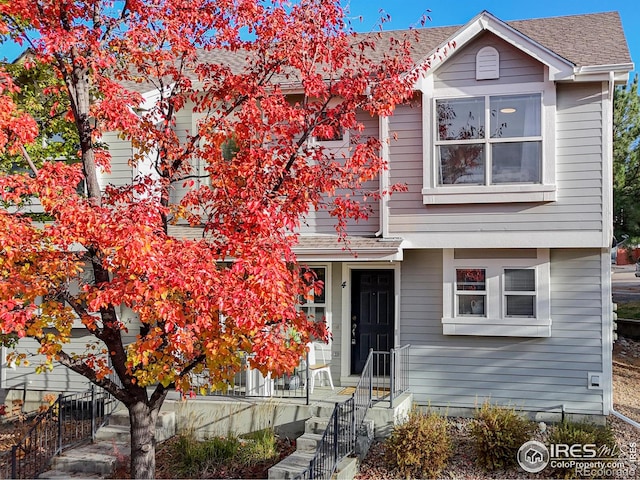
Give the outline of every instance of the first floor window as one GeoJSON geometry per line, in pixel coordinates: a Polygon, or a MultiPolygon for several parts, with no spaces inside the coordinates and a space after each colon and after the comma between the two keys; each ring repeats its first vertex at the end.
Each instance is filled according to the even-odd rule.
{"type": "Polygon", "coordinates": [[[477,315],[484,316],[485,312],[486,288],[486,269],[456,269],[456,291],[457,311],[459,315],[477,315]]]}
{"type": "Polygon", "coordinates": [[[457,335],[524,336],[550,336],[551,323],[549,301],[549,249],[492,249],[488,250],[448,249],[443,252],[443,333],[457,335]]]}
{"type": "Polygon", "coordinates": [[[327,298],[326,294],[327,290],[327,268],[323,266],[319,267],[314,266],[308,268],[313,271],[315,275],[315,281],[319,281],[323,282],[324,286],[321,292],[317,292],[313,293],[313,299],[303,299],[302,304],[300,308],[304,311],[308,318],[312,319],[315,321],[321,321],[325,319],[327,310],[327,298]]]}
{"type": "Polygon", "coordinates": [[[505,313],[506,317],[521,317],[536,318],[536,292],[535,269],[531,268],[524,269],[504,268],[504,291],[505,313]]]}

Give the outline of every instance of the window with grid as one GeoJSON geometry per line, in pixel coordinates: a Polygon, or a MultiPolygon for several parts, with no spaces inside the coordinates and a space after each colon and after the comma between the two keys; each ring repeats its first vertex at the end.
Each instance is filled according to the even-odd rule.
{"type": "Polygon", "coordinates": [[[536,318],[536,281],[534,269],[510,269],[504,269],[504,306],[505,316],[510,317],[521,317],[536,318]]]}
{"type": "Polygon", "coordinates": [[[321,321],[325,318],[327,309],[326,294],[327,285],[326,280],[327,280],[326,267],[311,267],[310,269],[316,274],[316,281],[321,281],[324,283],[324,287],[319,294],[315,293],[313,295],[313,299],[305,298],[307,299],[302,299],[302,303],[300,308],[304,311],[308,318],[312,319],[315,321],[321,321]]]}
{"type": "Polygon", "coordinates": [[[486,292],[486,269],[456,269],[456,291],[457,315],[470,315],[485,316],[486,292]]]}
{"type": "Polygon", "coordinates": [[[548,249],[444,249],[443,254],[443,334],[448,335],[466,335],[547,337],[551,335],[550,282],[550,261],[548,249]]]}
{"type": "Polygon", "coordinates": [[[542,180],[542,122],[540,93],[519,95],[488,95],[472,97],[443,99],[436,100],[436,139],[435,143],[439,186],[458,185],[540,184],[542,180]]]}

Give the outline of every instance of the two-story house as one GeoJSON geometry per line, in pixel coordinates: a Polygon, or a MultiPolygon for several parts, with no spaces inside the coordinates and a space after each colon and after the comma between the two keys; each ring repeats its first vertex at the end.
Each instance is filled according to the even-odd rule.
{"type": "MultiPolygon", "coordinates": [[[[410,389],[418,403],[448,408],[450,413],[470,408],[485,399],[533,411],[607,415],[612,408],[611,363],[613,332],[609,250],[612,236],[612,101],[614,86],[626,83],[632,65],[618,14],[606,13],[505,22],[484,11],[463,26],[420,29],[415,56],[426,59],[442,45],[456,44],[447,56],[435,57],[425,76],[416,85],[412,102],[398,107],[390,118],[363,118],[368,132],[382,139],[398,137],[381,151],[390,166],[379,178],[379,188],[402,182],[409,188],[380,201],[368,221],[350,225],[350,251],[337,239],[332,221],[324,211],[306,217],[296,251],[300,261],[313,267],[325,284],[325,293],[303,307],[327,321],[333,335],[330,351],[334,384],[354,386],[370,348],[384,351],[410,343],[410,389]]],[[[129,183],[134,175],[127,163],[132,148],[109,137],[113,159],[112,173],[103,177],[103,183],[129,183]]],[[[198,119],[185,108],[174,127],[182,132],[194,131],[198,119]]],[[[12,387],[26,372],[4,367],[2,387],[12,387]]],[[[198,238],[200,229],[174,225],[172,235],[198,238]]],[[[326,145],[348,151],[349,135],[326,145]]],[[[34,387],[48,376],[33,377],[34,387]]],[[[174,200],[185,194],[177,187],[174,200]]]]}

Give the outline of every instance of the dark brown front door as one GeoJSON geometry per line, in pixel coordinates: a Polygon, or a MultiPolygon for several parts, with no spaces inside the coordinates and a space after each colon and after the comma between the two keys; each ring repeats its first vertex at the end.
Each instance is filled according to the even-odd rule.
{"type": "Polygon", "coordinates": [[[394,317],[394,270],[352,270],[351,311],[351,374],[361,374],[370,349],[378,351],[388,351],[393,347],[394,317]]]}

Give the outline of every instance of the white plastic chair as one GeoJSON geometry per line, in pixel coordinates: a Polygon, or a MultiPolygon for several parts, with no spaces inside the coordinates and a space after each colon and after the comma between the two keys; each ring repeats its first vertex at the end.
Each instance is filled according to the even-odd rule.
{"type": "Polygon", "coordinates": [[[334,389],[330,368],[330,364],[325,361],[324,354],[324,350],[320,348],[321,355],[322,357],[321,362],[317,362],[314,342],[309,344],[308,362],[310,389],[310,393],[313,393],[316,375],[324,374],[328,380],[332,390],[334,389]]]}

